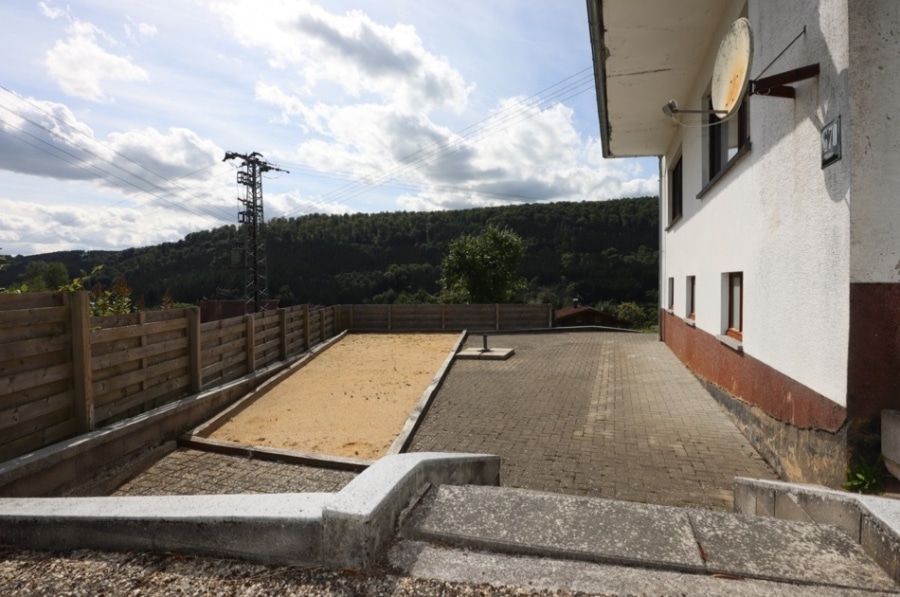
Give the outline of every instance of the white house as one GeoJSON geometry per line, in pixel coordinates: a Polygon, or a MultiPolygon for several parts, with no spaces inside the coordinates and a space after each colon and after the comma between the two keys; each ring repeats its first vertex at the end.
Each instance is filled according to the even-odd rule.
{"type": "Polygon", "coordinates": [[[611,157],[659,156],[660,175],[660,253],[661,339],[701,378],[736,419],[753,444],[790,480],[836,485],[844,479],[849,459],[878,454],[880,412],[900,403],[900,0],[587,0],[604,156],[611,157]],[[752,35],[747,91],[739,110],[721,122],[709,111],[714,67],[723,37],[742,16],[752,35]]]}

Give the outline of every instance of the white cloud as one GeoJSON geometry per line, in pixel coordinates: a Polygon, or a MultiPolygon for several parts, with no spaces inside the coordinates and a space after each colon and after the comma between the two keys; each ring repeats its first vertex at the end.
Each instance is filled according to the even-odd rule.
{"type": "MultiPolygon", "coordinates": [[[[108,44],[112,42],[111,38],[99,28],[92,24],[74,19],[66,13],[70,21],[67,31],[68,37],[64,40],[57,40],[51,49],[45,54],[44,65],[63,91],[68,95],[94,101],[104,101],[108,100],[104,93],[104,84],[111,81],[128,82],[150,80],[147,71],[136,65],[127,57],[117,55],[109,52],[101,46],[101,39],[108,44]]],[[[63,15],[58,10],[46,9],[42,6],[43,13],[53,19],[63,15]]]]}
{"type": "Polygon", "coordinates": [[[141,22],[136,24],[135,20],[129,17],[124,25],[124,30],[127,38],[135,42],[140,42],[154,37],[157,35],[158,31],[157,27],[152,24],[141,22]]]}
{"type": "MultiPolygon", "coordinates": [[[[133,190],[135,186],[123,181],[140,182],[136,177],[159,183],[169,179],[180,178],[218,163],[224,152],[210,140],[201,138],[188,129],[174,127],[163,133],[151,127],[111,133],[105,141],[97,138],[91,128],[78,120],[65,104],[4,94],[0,100],[0,110],[4,116],[0,122],[0,128],[5,134],[0,137],[0,151],[6,156],[0,168],[14,172],[66,180],[93,180],[103,185],[133,190]]],[[[208,177],[210,172],[194,175],[195,181],[208,177]]]]}
{"type": "Polygon", "coordinates": [[[334,14],[305,0],[237,0],[228,2],[209,1],[210,9],[221,17],[236,39],[247,47],[260,49],[268,55],[270,66],[279,69],[293,69],[299,77],[295,91],[299,95],[311,96],[315,88],[324,84],[335,84],[351,97],[371,94],[406,111],[428,111],[440,105],[461,111],[472,88],[446,58],[434,55],[426,50],[414,27],[400,24],[390,27],[375,22],[359,10],[340,15],[334,14]]]}
{"type": "Polygon", "coordinates": [[[49,206],[7,199],[0,197],[0,246],[6,254],[31,254],[65,250],[77,247],[89,250],[116,250],[126,247],[161,243],[182,237],[194,230],[209,227],[209,223],[196,216],[181,214],[176,217],[171,210],[124,207],[49,206]]]}

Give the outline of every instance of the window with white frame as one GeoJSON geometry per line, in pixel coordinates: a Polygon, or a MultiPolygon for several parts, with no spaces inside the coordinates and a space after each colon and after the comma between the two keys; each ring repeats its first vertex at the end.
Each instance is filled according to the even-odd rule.
{"type": "Polygon", "coordinates": [[[686,281],[686,313],[685,315],[687,319],[694,320],[695,316],[696,278],[695,276],[687,276],[686,281]]]}
{"type": "Polygon", "coordinates": [[[724,277],[727,282],[726,296],[727,298],[727,319],[725,328],[725,334],[737,340],[742,340],[743,324],[743,276],[742,272],[731,272],[724,277]]]}

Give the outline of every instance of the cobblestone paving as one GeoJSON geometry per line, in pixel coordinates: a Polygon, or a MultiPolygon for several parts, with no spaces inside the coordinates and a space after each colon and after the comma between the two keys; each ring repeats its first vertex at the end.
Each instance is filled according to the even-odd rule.
{"type": "Polygon", "coordinates": [[[177,449],[142,473],[119,488],[113,495],[189,495],[212,494],[315,492],[337,492],[355,477],[356,473],[283,463],[264,461],[187,449],[177,449]]]}
{"type": "MultiPolygon", "coordinates": [[[[655,335],[601,332],[490,336],[490,346],[515,348],[515,355],[507,361],[456,361],[414,439],[410,451],[461,451],[500,454],[502,485],[658,504],[732,510],[734,476],[778,479],[775,474],[699,382],[655,335]]],[[[470,346],[481,346],[481,336],[468,339],[470,346]]]]}

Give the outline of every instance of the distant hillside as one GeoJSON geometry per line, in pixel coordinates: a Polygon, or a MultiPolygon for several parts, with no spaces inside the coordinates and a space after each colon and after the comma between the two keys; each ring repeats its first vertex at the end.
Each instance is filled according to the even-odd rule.
{"type": "MultiPolygon", "coordinates": [[[[658,218],[657,199],[648,197],[597,202],[571,202],[418,213],[400,212],[333,216],[317,215],[272,220],[267,224],[266,245],[270,296],[282,299],[282,304],[316,303],[321,304],[392,302],[438,292],[439,266],[450,241],[463,234],[477,234],[487,223],[509,228],[525,239],[527,250],[521,273],[530,283],[521,299],[561,303],[577,296],[584,303],[636,301],[643,303],[657,300],[658,218]]],[[[236,226],[229,226],[191,234],[179,242],[115,252],[71,251],[23,257],[7,257],[11,267],[0,273],[0,288],[18,281],[29,261],[63,262],[72,277],[99,264],[105,266],[97,280],[106,287],[123,275],[132,289],[134,299],[141,297],[147,306],[158,305],[167,289],[175,301],[195,303],[201,299],[237,296],[243,285],[243,273],[233,265],[236,226]]]]}

